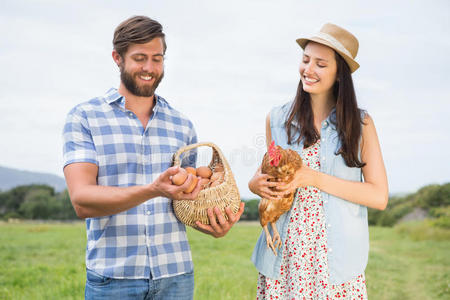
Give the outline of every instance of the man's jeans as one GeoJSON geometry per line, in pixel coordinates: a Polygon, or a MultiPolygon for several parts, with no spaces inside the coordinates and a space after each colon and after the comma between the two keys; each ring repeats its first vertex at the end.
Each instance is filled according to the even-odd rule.
{"type": "Polygon", "coordinates": [[[156,280],[148,279],[115,279],[102,276],[90,270],[87,270],[87,277],[85,293],[85,299],[119,299],[123,300],[130,299],[143,299],[141,300],[157,299],[172,300],[170,299],[193,300],[194,284],[194,277],[193,272],[171,277],[156,280]]]}

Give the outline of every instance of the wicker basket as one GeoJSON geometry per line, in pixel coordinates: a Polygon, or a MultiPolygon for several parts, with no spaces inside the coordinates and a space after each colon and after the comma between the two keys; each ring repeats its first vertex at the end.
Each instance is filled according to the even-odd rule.
{"type": "Polygon", "coordinates": [[[208,187],[200,191],[196,199],[194,200],[173,200],[173,208],[178,219],[185,224],[194,227],[197,220],[204,224],[210,224],[207,212],[208,208],[218,207],[221,211],[223,216],[227,219],[229,219],[225,212],[225,207],[230,207],[232,212],[235,213],[239,210],[240,202],[240,197],[238,189],[229,165],[221,151],[215,144],[206,142],[202,143],[191,144],[181,148],[173,155],[173,166],[181,166],[180,155],[185,152],[201,146],[208,146],[212,148],[213,152],[211,161],[209,167],[214,170],[215,165],[220,162],[223,166],[224,172],[224,179],[222,183],[214,187],[208,187]]]}

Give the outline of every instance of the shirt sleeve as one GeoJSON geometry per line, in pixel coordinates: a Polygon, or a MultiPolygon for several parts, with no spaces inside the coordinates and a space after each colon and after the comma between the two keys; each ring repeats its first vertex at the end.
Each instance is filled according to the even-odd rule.
{"type": "Polygon", "coordinates": [[[70,164],[78,162],[88,162],[98,165],[97,155],[91,132],[87,121],[86,114],[75,107],[67,116],[63,131],[63,151],[64,167],[70,164]]]}

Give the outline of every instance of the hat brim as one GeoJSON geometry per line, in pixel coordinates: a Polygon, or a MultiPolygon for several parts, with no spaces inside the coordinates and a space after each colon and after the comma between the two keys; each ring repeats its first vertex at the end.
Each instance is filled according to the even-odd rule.
{"type": "Polygon", "coordinates": [[[312,41],[318,43],[322,44],[331,48],[340,54],[347,63],[350,69],[351,73],[352,73],[357,70],[360,66],[354,59],[345,53],[336,48],[334,45],[326,40],[322,39],[318,37],[313,37],[309,38],[300,38],[296,40],[300,47],[304,50],[308,42],[312,41]]]}

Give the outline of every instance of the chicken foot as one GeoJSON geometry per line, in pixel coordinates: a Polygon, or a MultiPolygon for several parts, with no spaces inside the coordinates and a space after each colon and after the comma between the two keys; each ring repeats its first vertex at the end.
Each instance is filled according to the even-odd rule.
{"type": "Polygon", "coordinates": [[[266,243],[268,248],[271,248],[275,256],[277,256],[277,252],[276,249],[281,247],[281,239],[275,224],[270,223],[272,227],[273,231],[273,240],[268,229],[268,224],[264,226],[263,227],[266,237],[266,243]]]}

